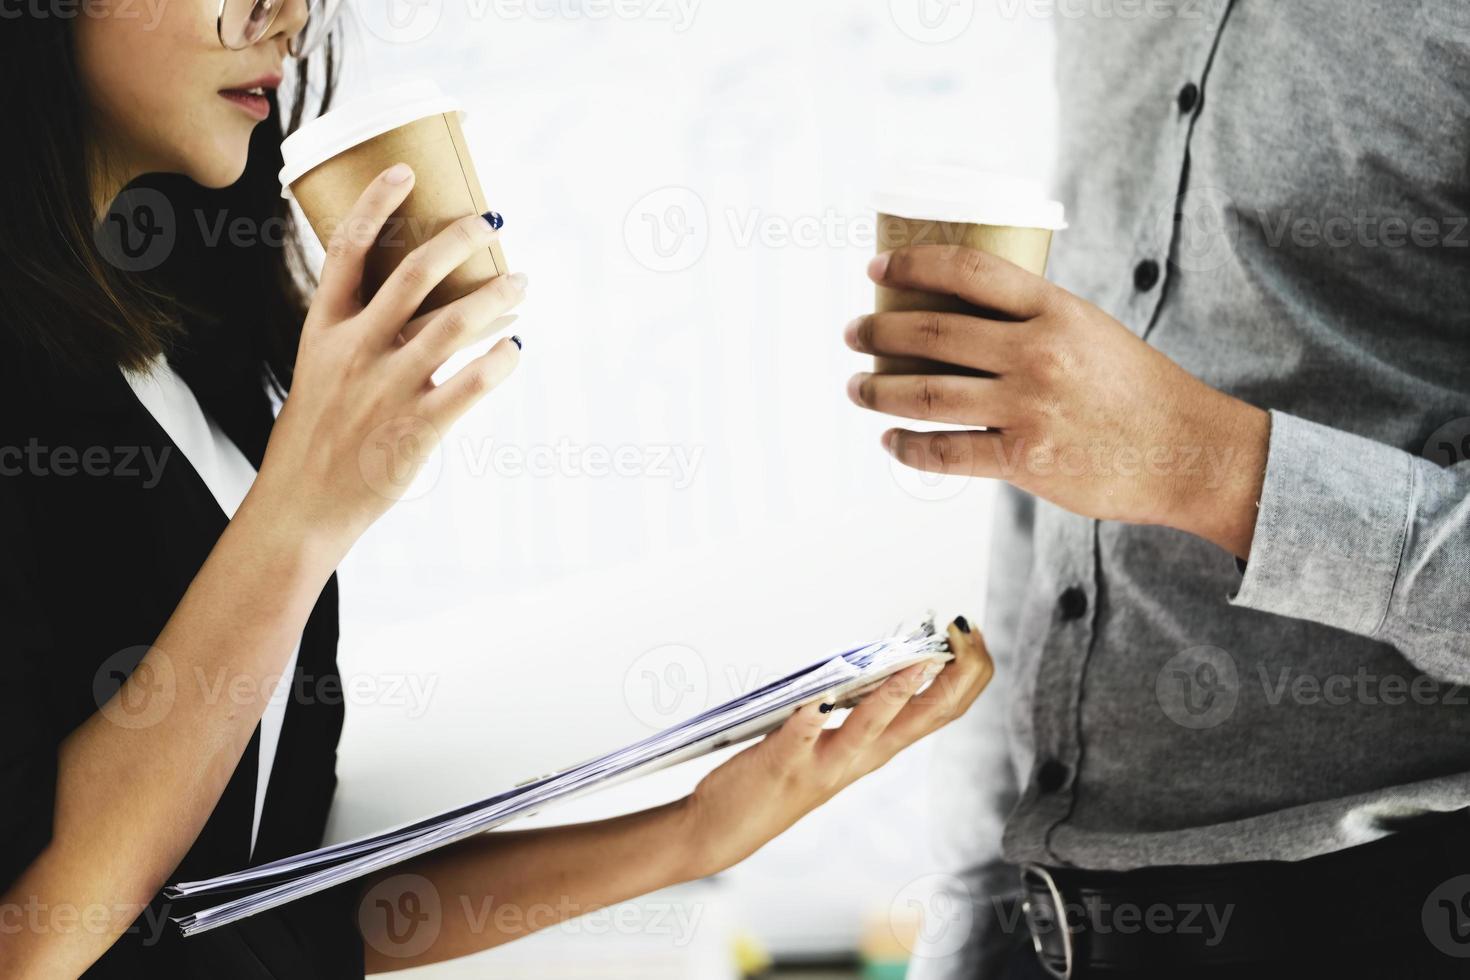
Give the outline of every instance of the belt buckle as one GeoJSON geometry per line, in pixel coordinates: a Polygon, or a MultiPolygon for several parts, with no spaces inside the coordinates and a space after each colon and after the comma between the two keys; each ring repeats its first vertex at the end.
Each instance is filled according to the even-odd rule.
{"type": "Polygon", "coordinates": [[[1044,888],[1051,902],[1055,921],[1052,927],[1060,931],[1064,967],[1060,973],[1048,960],[1041,936],[1042,931],[1037,925],[1029,896],[1023,900],[1022,909],[1039,963],[1047,973],[1058,980],[1072,980],[1075,964],[1075,953],[1070,925],[1061,892],[1054,878],[1044,866],[1028,862],[1020,867],[1023,890],[1029,891],[1031,881],[1039,882],[1044,888]]]}

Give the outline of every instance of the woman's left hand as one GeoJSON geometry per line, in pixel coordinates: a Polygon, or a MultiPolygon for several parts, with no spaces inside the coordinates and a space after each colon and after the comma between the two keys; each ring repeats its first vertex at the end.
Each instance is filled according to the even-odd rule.
{"type": "Polygon", "coordinates": [[[799,709],[783,726],[707,775],[683,805],[696,875],[709,875],[739,862],[858,779],[885,764],[900,751],[964,713],[993,677],[993,664],[979,633],[960,617],[948,629],[949,645],[956,659],[945,664],[924,693],[914,696],[937,664],[919,664],[892,676],[860,703],[837,729],[823,730],[828,717],[816,702],[799,709]]]}

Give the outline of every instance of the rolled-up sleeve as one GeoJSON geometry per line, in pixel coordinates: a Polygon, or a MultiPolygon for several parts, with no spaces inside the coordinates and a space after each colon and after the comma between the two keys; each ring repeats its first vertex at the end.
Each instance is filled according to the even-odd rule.
{"type": "Polygon", "coordinates": [[[46,666],[51,643],[49,630],[34,595],[34,556],[26,529],[27,522],[16,476],[0,473],[0,801],[0,894],[5,890],[50,841],[56,784],[56,739],[46,666]]]}
{"type": "Polygon", "coordinates": [[[1426,674],[1458,683],[1470,683],[1470,461],[1449,468],[1373,440],[1273,411],[1267,469],[1251,554],[1233,605],[1319,623],[1389,643],[1426,674]]]}

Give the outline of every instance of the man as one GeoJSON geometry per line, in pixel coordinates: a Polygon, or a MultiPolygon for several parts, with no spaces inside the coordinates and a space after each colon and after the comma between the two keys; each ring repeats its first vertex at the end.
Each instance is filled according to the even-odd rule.
{"type": "Polygon", "coordinates": [[[1061,196],[1072,226],[1057,236],[1048,283],[983,254],[943,247],[903,249],[873,261],[875,281],[958,295],[998,318],[883,313],[850,324],[846,339],[857,351],[931,358],[998,376],[855,376],[848,392],[861,406],[903,417],[962,423],[991,431],[885,434],[885,447],[910,466],[1002,480],[986,632],[1006,698],[984,699],[941,745],[937,822],[964,944],[930,922],[913,970],[918,977],[1470,976],[1470,699],[1457,685],[1470,682],[1470,379],[1470,6],[1462,0],[1291,0],[1147,0],[1060,5],[1061,196]]]}

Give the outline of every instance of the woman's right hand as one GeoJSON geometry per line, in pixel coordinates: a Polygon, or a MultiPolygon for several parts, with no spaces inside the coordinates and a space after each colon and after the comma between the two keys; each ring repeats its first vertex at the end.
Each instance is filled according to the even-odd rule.
{"type": "Polygon", "coordinates": [[[460,219],[408,254],[367,304],[361,298],[365,261],[386,221],[407,197],[415,182],[412,170],[402,162],[375,177],[330,239],[319,285],[303,327],[291,389],[275,425],[259,475],[246,506],[266,509],[271,520],[324,546],[333,558],[340,558],[362,532],[400,498],[449,427],[509,375],[518,362],[519,346],[506,337],[436,387],[431,377],[456,352],[490,333],[496,321],[524,298],[524,275],[501,276],[458,300],[416,318],[414,314],[434,287],[468,258],[494,241],[497,233],[477,214],[460,219]]]}
{"type": "Polygon", "coordinates": [[[682,801],[682,826],[675,838],[689,850],[690,878],[718,873],[746,857],[855,781],[887,763],[897,753],[964,714],[993,677],[994,665],[981,635],[961,616],[949,626],[947,636],[954,659],[945,664],[915,665],[890,677],[859,704],[837,729],[823,729],[827,716],[818,701],[798,709],[781,727],[708,774],[689,797],[682,801]],[[919,689],[932,677],[933,683],[920,694],[919,689]]]}

